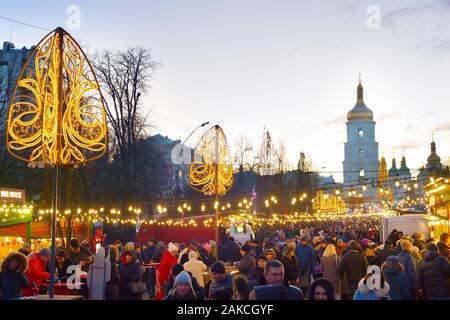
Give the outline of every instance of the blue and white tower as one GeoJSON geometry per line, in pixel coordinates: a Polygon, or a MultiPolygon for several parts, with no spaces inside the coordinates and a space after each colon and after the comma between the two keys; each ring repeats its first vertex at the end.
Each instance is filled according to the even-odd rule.
{"type": "Polygon", "coordinates": [[[363,88],[360,78],[357,90],[357,100],[356,105],[347,113],[347,141],[345,144],[345,158],[343,164],[344,176],[344,186],[348,187],[358,185],[355,189],[361,190],[366,202],[371,202],[376,200],[376,186],[378,175],[378,143],[375,139],[375,121],[373,121],[373,112],[365,105],[363,97],[363,88]]]}

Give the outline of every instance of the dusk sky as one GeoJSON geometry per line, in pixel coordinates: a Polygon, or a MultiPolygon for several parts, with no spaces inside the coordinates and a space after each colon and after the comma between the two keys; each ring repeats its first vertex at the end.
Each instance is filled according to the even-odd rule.
{"type": "MultiPolygon", "coordinates": [[[[323,1],[207,0],[153,1],[27,1],[2,3],[1,16],[50,29],[63,26],[91,53],[104,48],[117,49],[140,45],[151,50],[154,58],[163,64],[152,81],[152,88],[145,98],[145,105],[154,112],[152,117],[157,127],[151,133],[160,133],[174,139],[185,139],[193,128],[205,121],[221,125],[227,135],[232,152],[236,136],[245,134],[258,149],[265,125],[271,131],[276,146],[281,138],[286,145],[289,161],[296,164],[300,150],[311,156],[316,169],[324,171],[343,171],[346,114],[355,105],[358,74],[362,74],[366,105],[373,111],[380,156],[384,154],[389,165],[394,154],[400,163],[403,148],[409,168],[416,169],[425,163],[430,151],[431,136],[434,131],[438,152],[444,163],[450,155],[450,89],[450,0],[344,1],[333,0],[323,1]],[[80,29],[67,28],[69,5],[78,5],[81,11],[80,29]],[[368,26],[374,11],[366,12],[372,4],[381,10],[380,29],[368,26]]],[[[0,41],[10,41],[12,27],[12,42],[18,47],[35,45],[47,32],[0,19],[0,41]]],[[[333,173],[336,180],[342,180],[342,173],[333,173]]],[[[194,145],[201,131],[189,141],[194,145]]]]}

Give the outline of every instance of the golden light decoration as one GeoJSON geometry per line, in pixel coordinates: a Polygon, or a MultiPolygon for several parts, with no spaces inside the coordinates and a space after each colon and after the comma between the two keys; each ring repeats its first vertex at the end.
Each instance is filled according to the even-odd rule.
{"type": "Polygon", "coordinates": [[[202,158],[202,162],[192,162],[190,166],[190,186],[194,189],[207,195],[223,195],[232,187],[233,181],[233,171],[230,153],[225,135],[220,126],[216,125],[205,133],[197,146],[196,151],[202,158]]]}
{"type": "Polygon", "coordinates": [[[106,115],[100,90],[94,71],[82,49],[72,37],[62,28],[57,28],[42,39],[32,52],[23,67],[17,82],[10,104],[6,136],[8,150],[14,157],[27,162],[49,164],[53,166],[79,164],[94,160],[102,156],[106,152],[107,138],[106,115]]]}

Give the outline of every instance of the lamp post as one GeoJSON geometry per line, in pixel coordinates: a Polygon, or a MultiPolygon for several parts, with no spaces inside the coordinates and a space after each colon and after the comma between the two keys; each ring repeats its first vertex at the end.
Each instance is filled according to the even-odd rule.
{"type": "Polygon", "coordinates": [[[63,166],[74,166],[98,159],[106,153],[107,138],[106,115],[101,92],[94,72],[86,56],[76,41],[63,28],[57,28],[44,37],[37,45],[24,64],[14,90],[8,113],[8,121],[6,129],[7,147],[10,154],[18,159],[32,164],[39,163],[53,167],[53,187],[51,221],[51,245],[49,297],[54,298],[55,243],[59,185],[59,168],[63,166]]]}
{"type": "MultiPolygon", "coordinates": [[[[225,135],[220,126],[216,125],[204,134],[197,145],[196,150],[202,157],[202,161],[198,162],[192,161],[190,167],[190,186],[194,189],[207,195],[215,195],[216,202],[215,205],[215,237],[216,245],[219,246],[219,196],[224,195],[231,187],[233,183],[233,171],[230,153],[225,135]]],[[[218,250],[216,250],[216,257],[218,257],[218,250]]]]}

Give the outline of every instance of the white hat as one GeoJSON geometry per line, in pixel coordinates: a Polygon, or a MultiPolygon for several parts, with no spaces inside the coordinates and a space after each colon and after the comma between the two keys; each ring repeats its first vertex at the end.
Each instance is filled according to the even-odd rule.
{"type": "Polygon", "coordinates": [[[178,252],[178,249],[171,241],[168,245],[168,251],[171,252],[175,251],[178,252]]]}

